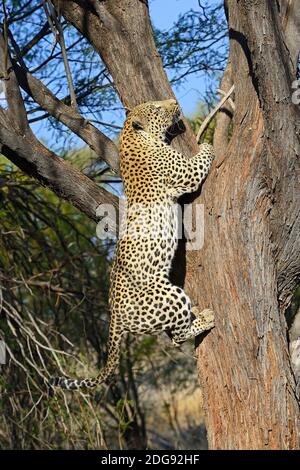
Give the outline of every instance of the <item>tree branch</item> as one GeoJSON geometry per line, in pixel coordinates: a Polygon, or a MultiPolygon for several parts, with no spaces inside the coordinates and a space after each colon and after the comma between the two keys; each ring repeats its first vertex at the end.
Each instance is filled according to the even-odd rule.
{"type": "MultiPolygon", "coordinates": [[[[216,119],[216,125],[215,129],[213,142],[215,151],[217,157],[224,155],[229,141],[229,127],[232,120],[233,110],[231,109],[230,98],[228,98],[228,104],[226,101],[221,107],[216,119]]],[[[227,93],[233,84],[231,70],[231,65],[230,60],[226,67],[223,77],[221,81],[221,89],[224,90],[224,97],[227,93]]],[[[218,161],[218,168],[220,165],[222,161],[218,161]]]]}
{"type": "Polygon", "coordinates": [[[28,131],[29,128],[26,111],[20,91],[18,83],[13,70],[8,50],[8,45],[0,31],[0,74],[4,78],[3,82],[5,94],[8,105],[8,116],[10,119],[13,126],[22,134],[28,131]]]}
{"type": "MultiPolygon", "coordinates": [[[[30,133],[25,136],[18,135],[11,128],[6,111],[0,110],[0,152],[15,164],[23,171],[36,179],[42,184],[54,191],[58,196],[67,200],[93,220],[98,221],[99,219],[96,212],[100,204],[108,204],[118,212],[118,198],[100,187],[90,179],[61,158],[57,156],[45,147],[30,133]]],[[[116,221],[107,217],[107,221],[111,224],[113,224],[109,226],[114,228],[116,221]]]]}
{"type": "Polygon", "coordinates": [[[202,136],[211,121],[215,116],[217,112],[221,109],[224,104],[234,91],[234,84],[226,94],[215,107],[209,114],[205,119],[201,125],[196,138],[197,142],[199,143],[202,136]]]}
{"type": "MultiPolygon", "coordinates": [[[[133,0],[123,0],[121,9],[118,2],[96,2],[89,0],[84,1],[80,0],[52,0],[62,13],[65,19],[75,26],[95,48],[113,79],[114,86],[125,108],[131,108],[142,102],[153,100],[164,100],[168,98],[174,98],[174,94],[171,88],[154,41],[152,25],[149,16],[148,2],[133,0]],[[128,16],[128,11],[134,12],[128,16]]],[[[194,155],[198,149],[193,133],[186,120],[184,120],[186,132],[176,137],[172,143],[176,149],[188,155],[194,155]]]]}
{"type": "Polygon", "coordinates": [[[43,83],[21,67],[13,60],[15,72],[19,83],[22,89],[32,97],[45,111],[68,127],[87,143],[94,152],[110,166],[112,170],[118,172],[118,151],[116,145],[107,137],[80,115],[77,111],[61,102],[43,83]]]}
{"type": "Polygon", "coordinates": [[[26,55],[38,42],[50,33],[50,28],[48,22],[46,22],[38,33],[21,49],[21,55],[22,57],[26,55]]]}
{"type": "Polygon", "coordinates": [[[71,101],[71,105],[74,110],[78,111],[78,107],[74,87],[72,76],[68,60],[63,31],[60,21],[60,19],[57,14],[56,10],[50,0],[44,0],[44,8],[47,18],[52,30],[55,37],[57,37],[61,50],[64,65],[70,93],[71,101]],[[49,8],[49,13],[48,11],[47,4],[49,8]]]}
{"type": "MultiPolygon", "coordinates": [[[[35,73],[38,71],[54,59],[55,59],[61,55],[61,50],[54,54],[54,48],[52,48],[52,50],[50,54],[43,62],[38,65],[33,69],[31,69],[31,73],[35,73]]],[[[68,51],[70,50],[83,40],[83,37],[76,39],[70,46],[68,46],[66,50],[68,51]]]]}
{"type": "MultiPolygon", "coordinates": [[[[94,182],[43,146],[35,137],[29,127],[25,108],[19,87],[19,80],[30,89],[27,78],[31,78],[36,93],[44,104],[48,102],[48,107],[55,115],[64,116],[61,120],[67,122],[80,133],[79,126],[85,127],[84,136],[91,135],[93,130],[97,131],[92,125],[85,125],[85,120],[74,110],[63,104],[52,95],[50,91],[14,62],[14,68],[8,55],[7,59],[8,73],[8,79],[4,80],[8,111],[0,110],[0,151],[23,171],[54,191],[60,197],[66,199],[94,220],[98,219],[96,211],[100,204],[110,204],[116,211],[118,207],[118,198],[97,186],[94,182]],[[15,70],[20,72],[17,80],[15,70]]],[[[5,64],[5,42],[3,37],[0,33],[0,66],[2,71],[5,64]]],[[[99,139],[109,145],[111,141],[98,131],[93,135],[94,140],[99,139]]],[[[115,227],[116,220],[109,220],[109,215],[106,220],[109,221],[110,227],[115,227]]]]}

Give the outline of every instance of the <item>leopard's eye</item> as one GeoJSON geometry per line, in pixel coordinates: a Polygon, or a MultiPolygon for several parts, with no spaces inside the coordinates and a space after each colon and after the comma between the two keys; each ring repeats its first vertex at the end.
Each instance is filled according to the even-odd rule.
{"type": "Polygon", "coordinates": [[[151,107],[151,109],[155,112],[159,112],[161,110],[161,106],[157,104],[153,104],[151,107]]]}

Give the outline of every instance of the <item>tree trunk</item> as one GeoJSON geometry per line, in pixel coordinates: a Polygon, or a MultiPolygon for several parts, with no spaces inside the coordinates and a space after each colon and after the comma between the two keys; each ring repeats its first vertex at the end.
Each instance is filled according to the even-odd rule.
{"type": "Polygon", "coordinates": [[[216,162],[205,186],[201,200],[205,207],[205,245],[202,251],[188,255],[186,285],[191,295],[203,307],[213,306],[216,316],[216,327],[198,347],[198,365],[204,396],[209,446],[215,449],[299,449],[299,402],[296,395],[287,342],[287,328],[284,314],[299,278],[299,217],[300,213],[299,194],[299,109],[291,102],[292,84],[296,77],[295,68],[284,43],[283,19],[280,15],[275,2],[261,1],[228,1],[231,44],[230,54],[235,85],[236,109],[232,138],[222,157],[216,162]]]}

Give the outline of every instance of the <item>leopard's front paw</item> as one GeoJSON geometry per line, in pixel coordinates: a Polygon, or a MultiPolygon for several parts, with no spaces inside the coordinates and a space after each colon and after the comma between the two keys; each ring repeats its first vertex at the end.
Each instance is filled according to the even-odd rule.
{"type": "Polygon", "coordinates": [[[206,326],[204,327],[208,330],[214,327],[215,325],[214,316],[214,312],[210,309],[205,309],[201,311],[200,311],[199,307],[195,306],[190,309],[197,319],[201,320],[201,323],[206,326]]]}
{"type": "Polygon", "coordinates": [[[203,154],[203,156],[206,156],[209,160],[213,161],[215,157],[214,148],[211,144],[206,143],[202,143],[199,147],[201,154],[203,154]]]}

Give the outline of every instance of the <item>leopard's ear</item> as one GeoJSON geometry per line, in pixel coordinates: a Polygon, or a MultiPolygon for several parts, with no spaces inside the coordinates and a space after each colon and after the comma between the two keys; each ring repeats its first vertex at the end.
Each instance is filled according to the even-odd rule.
{"type": "Polygon", "coordinates": [[[143,130],[144,128],[144,127],[143,123],[139,120],[136,119],[132,121],[132,125],[133,129],[138,130],[143,130]]]}

